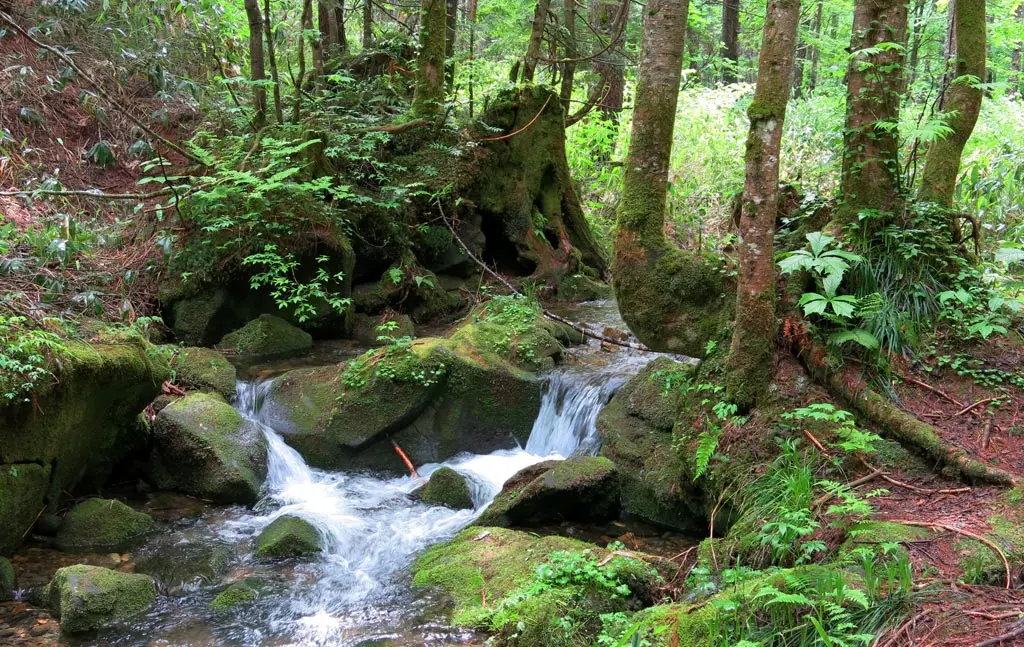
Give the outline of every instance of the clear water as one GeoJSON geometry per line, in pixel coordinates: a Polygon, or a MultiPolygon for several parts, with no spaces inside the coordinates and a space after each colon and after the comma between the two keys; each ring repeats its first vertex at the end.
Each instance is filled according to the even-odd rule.
{"type": "MultiPolygon", "coordinates": [[[[411,590],[409,567],[417,555],[429,545],[446,540],[471,523],[489,505],[506,480],[520,470],[539,461],[597,452],[599,445],[595,425],[598,412],[619,386],[650,359],[649,355],[621,351],[596,362],[578,362],[547,375],[541,409],[526,447],[499,451],[486,455],[461,454],[443,463],[469,477],[476,509],[459,511],[424,504],[408,497],[440,464],[416,466],[421,477],[384,478],[366,474],[322,471],[309,467],[297,452],[285,443],[264,417],[269,381],[238,382],[236,404],[240,412],[262,426],[269,445],[269,468],[264,498],[252,511],[231,507],[169,529],[143,550],[151,555],[169,555],[206,564],[214,547],[227,554],[226,574],[202,578],[180,577],[178,582],[161,581],[166,590],[154,612],[131,627],[113,629],[89,644],[147,646],[317,646],[454,645],[472,640],[472,633],[442,625],[436,602],[411,590]],[[296,515],[310,522],[320,532],[326,550],[315,560],[298,564],[258,564],[249,554],[252,538],[281,515],[296,515]],[[251,576],[263,579],[271,593],[254,602],[223,613],[206,608],[223,582],[251,576]]],[[[596,354],[596,346],[581,355],[596,354]]]]}

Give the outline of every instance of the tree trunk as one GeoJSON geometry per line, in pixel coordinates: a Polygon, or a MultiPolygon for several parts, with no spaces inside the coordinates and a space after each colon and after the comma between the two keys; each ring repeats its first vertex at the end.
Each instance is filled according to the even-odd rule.
{"type": "Polygon", "coordinates": [[[271,8],[270,0],[264,0],[264,34],[266,39],[267,49],[267,55],[269,59],[271,78],[273,82],[273,97],[275,113],[276,118],[279,124],[284,124],[284,118],[280,84],[273,33],[271,8]]]}
{"type": "Polygon", "coordinates": [[[822,29],[823,5],[823,0],[818,0],[812,28],[814,41],[811,50],[811,67],[808,82],[808,92],[813,93],[817,86],[819,70],[821,33],[822,29]]]}
{"type": "Polygon", "coordinates": [[[599,107],[605,118],[616,123],[623,107],[625,84],[624,68],[626,63],[623,55],[626,37],[625,26],[628,20],[631,3],[627,0],[593,0],[591,12],[597,19],[593,29],[599,36],[594,48],[592,70],[599,77],[598,86],[593,91],[601,94],[599,107]]]}
{"type": "Polygon", "coordinates": [[[759,400],[772,380],[775,331],[775,271],[773,246],[778,204],[779,164],[783,124],[791,87],[799,19],[799,0],[768,0],[754,98],[748,110],[750,128],[746,145],[746,173],[739,226],[739,266],[735,325],[727,368],[727,397],[743,410],[747,410],[759,400]]]}
{"type": "Polygon", "coordinates": [[[372,0],[363,0],[362,9],[362,46],[363,50],[369,50],[374,46],[373,27],[373,7],[372,0]]]}
{"type": "MultiPolygon", "coordinates": [[[[951,0],[954,4],[954,18],[950,28],[953,34],[951,58],[948,62],[953,69],[952,80],[946,87],[942,98],[941,111],[952,115],[947,122],[953,131],[948,136],[932,143],[927,152],[918,199],[924,202],[932,202],[947,208],[951,208],[963,149],[973,130],[979,114],[983,92],[975,84],[985,79],[986,55],[985,0],[951,0]]],[[[958,223],[951,219],[950,226],[955,240],[960,240],[958,223]]]]}
{"type": "Polygon", "coordinates": [[[576,23],[575,0],[563,0],[563,16],[565,36],[564,58],[560,94],[560,99],[563,105],[563,111],[567,116],[570,112],[572,95],[575,75],[577,51],[576,46],[576,23]]]}
{"type": "Polygon", "coordinates": [[[527,51],[521,67],[521,77],[522,82],[533,83],[535,71],[539,58],[545,29],[550,8],[551,0],[537,0],[534,17],[532,23],[530,38],[528,42],[527,51]]]}
{"type": "Polygon", "coordinates": [[[260,83],[266,79],[264,60],[263,41],[263,22],[259,7],[258,0],[245,0],[244,5],[248,20],[249,38],[250,80],[256,83],[253,85],[254,125],[258,128],[262,128],[266,122],[267,101],[266,88],[260,83]]]}
{"type": "Polygon", "coordinates": [[[447,0],[446,9],[446,51],[447,61],[445,67],[445,83],[446,91],[449,95],[453,92],[455,80],[455,53],[458,25],[458,20],[459,0],[447,0]]]}
{"type": "Polygon", "coordinates": [[[739,0],[722,0],[722,55],[725,65],[722,76],[723,82],[728,83],[734,83],[738,80],[739,48],[739,12],[740,4],[739,0]]]}
{"type": "Polygon", "coordinates": [[[413,111],[420,115],[440,113],[443,109],[445,94],[444,76],[447,20],[446,13],[446,0],[421,0],[420,23],[420,49],[417,61],[416,80],[413,103],[413,111]]]}
{"type": "MultiPolygon", "coordinates": [[[[864,210],[889,214],[894,212],[901,198],[897,127],[903,86],[902,77],[906,36],[907,14],[905,0],[856,0],[850,49],[851,57],[847,72],[847,109],[841,182],[842,203],[836,213],[836,221],[842,223],[856,223],[864,210]],[[861,53],[868,49],[878,52],[873,54],[861,53]]],[[[864,221],[870,231],[883,222],[875,218],[864,221]]]]}
{"type": "Polygon", "coordinates": [[[314,84],[319,85],[322,81],[324,74],[324,50],[322,38],[322,27],[327,26],[323,22],[323,3],[317,2],[318,26],[318,31],[313,33],[312,16],[312,5],[310,8],[310,23],[307,33],[316,35],[311,35],[310,46],[314,69],[314,84]]]}
{"type": "Polygon", "coordinates": [[[792,78],[793,97],[797,99],[801,98],[803,94],[804,78],[804,68],[809,56],[809,44],[805,39],[800,41],[798,28],[797,44],[795,56],[794,68],[792,78]]]}
{"type": "Polygon", "coordinates": [[[620,312],[628,326],[642,342],[653,349],[702,356],[706,342],[719,334],[730,304],[723,274],[705,258],[676,248],[669,243],[664,233],[669,166],[687,20],[688,0],[649,0],[644,10],[644,34],[639,68],[630,147],[625,165],[623,189],[617,212],[617,230],[614,246],[613,284],[620,312]]]}
{"type": "Polygon", "coordinates": [[[295,86],[295,97],[293,109],[293,122],[298,123],[301,117],[301,107],[306,68],[305,50],[306,44],[305,32],[312,28],[312,0],[304,0],[300,21],[301,32],[297,40],[298,48],[298,73],[294,80],[295,86]]]}
{"type": "Polygon", "coordinates": [[[909,57],[907,65],[907,72],[904,85],[905,88],[911,88],[916,80],[919,55],[923,29],[923,17],[926,4],[926,0],[917,0],[914,4],[914,8],[910,18],[909,57]]]}
{"type": "Polygon", "coordinates": [[[337,40],[338,52],[341,56],[349,53],[349,48],[345,25],[345,15],[344,0],[338,0],[334,10],[335,22],[338,32],[338,42],[337,40]]]}
{"type": "Polygon", "coordinates": [[[468,57],[470,62],[468,84],[469,116],[471,120],[474,115],[474,74],[475,66],[473,62],[475,58],[476,40],[476,22],[477,0],[467,0],[467,20],[469,23],[469,52],[468,57]]]}
{"type": "MultiPolygon", "coordinates": [[[[1014,47],[1011,56],[1011,73],[1008,92],[1010,96],[1015,96],[1019,94],[1021,89],[1022,55],[1024,51],[1024,41],[1017,39],[1014,42],[1014,47]]],[[[1018,23],[1024,23],[1024,2],[1016,8],[1015,19],[1018,23]]]]}

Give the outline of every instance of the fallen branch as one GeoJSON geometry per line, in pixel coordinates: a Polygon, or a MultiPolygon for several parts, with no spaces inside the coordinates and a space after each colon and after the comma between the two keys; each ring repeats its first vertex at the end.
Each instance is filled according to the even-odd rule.
{"type": "Polygon", "coordinates": [[[889,647],[894,644],[899,637],[905,632],[907,632],[915,626],[917,622],[929,614],[931,612],[926,609],[903,623],[887,638],[883,641],[881,636],[871,647],[889,647]]]}
{"type": "Polygon", "coordinates": [[[972,645],[972,647],[992,647],[996,645],[1000,645],[1019,636],[1024,633],[1024,620],[1020,620],[1012,625],[1014,627],[1011,631],[984,641],[972,645]]]}
{"type": "MultiPolygon", "coordinates": [[[[928,495],[937,494],[954,494],[972,491],[971,487],[940,489],[932,489],[915,486],[895,479],[882,472],[880,478],[893,485],[906,489],[928,495]]],[[[862,458],[858,459],[867,469],[874,470],[878,469],[873,466],[862,458]]]]}
{"type": "MultiPolygon", "coordinates": [[[[851,488],[855,488],[883,475],[881,469],[875,469],[874,471],[867,475],[854,480],[848,483],[846,487],[851,488]]],[[[815,500],[812,505],[812,509],[820,508],[823,504],[829,501],[834,495],[834,493],[829,492],[815,500]]]]}
{"type": "Polygon", "coordinates": [[[988,448],[994,423],[994,416],[989,416],[983,428],[981,438],[980,445],[983,450],[988,448]]]}
{"type": "Polygon", "coordinates": [[[924,382],[908,376],[900,376],[906,382],[920,387],[930,391],[942,397],[952,403],[961,407],[965,406],[963,403],[953,398],[944,392],[924,382]]]}
{"type": "Polygon", "coordinates": [[[341,134],[364,134],[374,132],[382,132],[390,134],[398,134],[424,127],[429,126],[430,122],[425,119],[417,119],[404,123],[383,125],[364,128],[351,131],[345,131],[341,134]]]}
{"type": "Polygon", "coordinates": [[[8,191],[0,192],[1,197],[35,197],[40,196],[87,197],[108,200],[143,200],[175,194],[172,188],[146,193],[123,193],[111,194],[90,190],[48,190],[8,191]]]}
{"type": "Polygon", "coordinates": [[[422,480],[411,461],[398,444],[393,439],[389,439],[396,452],[403,461],[404,462],[412,477],[422,480]]]}
{"type": "Polygon", "coordinates": [[[984,544],[996,552],[1002,561],[1004,566],[1005,576],[1005,589],[1012,589],[1012,578],[1009,562],[1003,550],[993,542],[984,536],[965,530],[944,524],[933,522],[916,521],[906,520],[887,520],[896,523],[912,526],[944,530],[965,536],[980,542],[984,544]]]}
{"type": "Polygon", "coordinates": [[[974,409],[981,405],[991,402],[998,399],[994,397],[990,397],[976,402],[963,408],[963,409],[957,412],[953,417],[957,417],[974,409]]]}
{"type": "Polygon", "coordinates": [[[543,105],[534,117],[525,125],[523,127],[505,135],[498,136],[479,139],[474,141],[481,142],[488,142],[505,140],[515,136],[527,130],[537,121],[548,105],[553,95],[549,94],[543,105]]]}

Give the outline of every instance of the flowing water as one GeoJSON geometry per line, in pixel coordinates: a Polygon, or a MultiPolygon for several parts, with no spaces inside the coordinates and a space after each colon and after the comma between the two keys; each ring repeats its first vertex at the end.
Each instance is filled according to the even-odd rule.
{"type": "MultiPolygon", "coordinates": [[[[417,555],[430,545],[447,539],[472,522],[489,504],[507,479],[523,468],[543,460],[597,452],[599,445],[595,424],[598,412],[617,389],[651,357],[636,352],[598,353],[594,347],[577,353],[592,361],[572,362],[546,376],[541,408],[526,447],[480,455],[462,454],[442,463],[469,477],[476,509],[458,511],[417,502],[408,495],[423,483],[411,477],[393,478],[313,469],[262,419],[269,381],[238,382],[235,405],[242,414],[262,426],[269,446],[269,467],[264,500],[252,510],[226,509],[173,526],[143,549],[145,554],[170,556],[170,562],[197,562],[211,570],[227,570],[227,578],[259,577],[271,592],[255,602],[221,613],[206,608],[224,577],[195,578],[170,576],[176,564],[154,570],[170,595],[163,595],[156,611],[132,627],[112,631],[95,645],[239,646],[321,646],[452,645],[471,641],[472,634],[436,622],[441,615],[437,602],[411,589],[409,567],[417,555]],[[258,564],[249,553],[252,538],[281,515],[295,515],[309,521],[321,534],[325,550],[316,560],[299,564],[258,564]]],[[[417,466],[423,479],[443,464],[417,466]]]]}

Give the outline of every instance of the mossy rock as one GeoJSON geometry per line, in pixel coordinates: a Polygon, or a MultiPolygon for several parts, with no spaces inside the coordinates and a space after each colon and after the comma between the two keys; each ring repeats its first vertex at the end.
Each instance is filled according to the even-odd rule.
{"type": "Polygon", "coordinates": [[[153,527],[154,521],[149,515],[135,510],[117,500],[93,498],[77,504],[66,515],[56,536],[56,546],[61,550],[67,552],[118,552],[127,550],[138,544],[153,527]]]}
{"type": "Polygon", "coordinates": [[[481,526],[534,526],[569,520],[574,521],[606,521],[617,517],[619,510],[619,475],[615,465],[605,457],[576,457],[561,461],[547,461],[524,469],[510,479],[488,508],[476,522],[481,526]]]}
{"type": "Polygon", "coordinates": [[[211,609],[217,611],[226,611],[244,603],[253,601],[262,596],[265,587],[263,581],[257,578],[249,578],[232,584],[218,594],[207,606],[211,609]]]}
{"type": "Polygon", "coordinates": [[[169,290],[164,289],[159,297],[166,304],[171,304],[170,326],[179,340],[186,344],[200,346],[217,342],[218,319],[222,316],[222,311],[227,308],[230,300],[227,290],[222,287],[215,287],[196,291],[169,290]],[[188,296],[180,296],[189,292],[188,296]]]}
{"type": "Polygon", "coordinates": [[[566,275],[558,284],[556,294],[558,300],[570,302],[581,302],[606,299],[612,297],[612,289],[608,284],[602,283],[584,274],[577,273],[566,275]]]}
{"type": "Polygon", "coordinates": [[[16,573],[10,561],[4,557],[0,557],[0,602],[13,599],[17,586],[16,573]]]}
{"type": "Polygon", "coordinates": [[[98,331],[93,344],[67,340],[49,361],[48,368],[54,377],[38,384],[30,401],[0,404],[0,517],[0,555],[8,554],[16,548],[45,506],[55,507],[61,492],[91,491],[105,484],[114,467],[134,451],[143,450],[150,441],[147,429],[138,425],[138,416],[160,391],[161,383],[170,378],[170,370],[162,354],[138,334],[128,333],[109,334],[98,331]]]}
{"type": "Polygon", "coordinates": [[[440,467],[432,473],[427,484],[417,491],[418,498],[428,504],[443,506],[455,509],[474,509],[472,494],[466,476],[448,467],[440,467]]]}
{"type": "Polygon", "coordinates": [[[294,326],[283,319],[269,314],[263,314],[240,329],[227,334],[220,341],[217,347],[225,352],[251,359],[265,359],[287,357],[301,354],[312,349],[312,335],[294,326]]]}
{"type": "Polygon", "coordinates": [[[175,382],[190,390],[211,391],[229,400],[235,395],[237,375],[235,367],[219,352],[206,348],[182,348],[168,347],[173,351],[171,367],[175,372],[175,382]]]}
{"type": "Polygon", "coordinates": [[[147,575],[124,573],[94,566],[77,565],[59,569],[50,583],[47,592],[50,608],[59,616],[62,632],[70,634],[84,633],[108,626],[111,622],[131,617],[149,608],[156,599],[156,589],[153,579],[147,575]]]}
{"type": "Polygon", "coordinates": [[[885,544],[898,544],[902,542],[917,541],[927,538],[931,532],[925,528],[905,525],[897,522],[873,520],[864,520],[853,524],[848,531],[848,538],[839,548],[838,557],[842,559],[858,548],[865,547],[877,553],[881,552],[885,544]]]}
{"type": "Polygon", "coordinates": [[[154,427],[157,458],[178,490],[188,494],[222,503],[254,504],[259,498],[260,489],[267,473],[267,449],[265,437],[258,426],[242,417],[240,413],[217,396],[203,393],[193,393],[164,408],[157,417],[154,427]]]}
{"type": "Polygon", "coordinates": [[[380,346],[388,343],[378,340],[382,336],[387,336],[398,338],[415,336],[415,327],[412,320],[408,315],[400,314],[387,317],[374,316],[358,313],[353,316],[352,338],[357,341],[368,346],[380,346]],[[378,327],[392,322],[398,326],[394,331],[378,332],[378,327]]]}
{"type": "Polygon", "coordinates": [[[318,530],[307,521],[295,516],[286,515],[275,520],[262,531],[257,538],[254,552],[257,557],[264,560],[284,558],[299,557],[321,552],[323,540],[318,530]]]}
{"type": "Polygon", "coordinates": [[[219,583],[229,571],[236,556],[234,545],[213,541],[200,535],[201,528],[184,530],[185,540],[169,549],[159,545],[155,546],[151,545],[133,555],[136,571],[154,577],[172,595],[178,596],[194,592],[197,586],[210,586],[219,583]]]}

